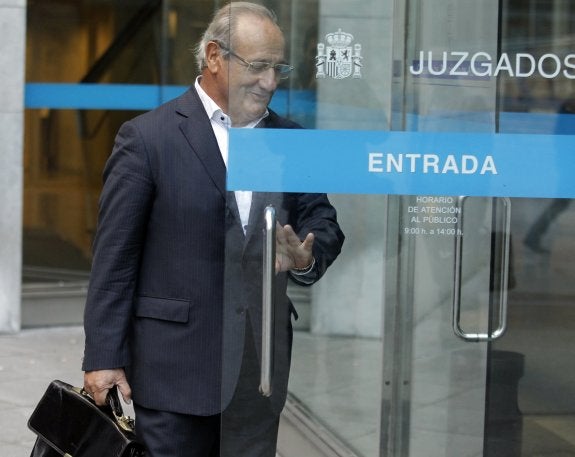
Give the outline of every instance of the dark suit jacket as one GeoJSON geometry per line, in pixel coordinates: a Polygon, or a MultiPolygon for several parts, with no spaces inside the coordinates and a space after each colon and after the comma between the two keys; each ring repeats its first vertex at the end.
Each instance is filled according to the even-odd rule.
{"type": "MultiPolygon", "coordinates": [[[[124,124],[118,133],[112,154],[105,168],[92,270],[85,312],[86,339],[83,370],[126,367],[134,401],[147,408],[197,415],[210,415],[222,411],[230,401],[240,368],[246,316],[252,319],[256,342],[261,342],[261,272],[263,209],[267,204],[275,204],[280,224],[291,223],[302,238],[311,230],[317,238],[313,248],[317,267],[307,276],[316,281],[340,252],[343,237],[336,220],[336,213],[324,194],[254,194],[247,233],[243,233],[235,200],[225,187],[226,170],[209,120],[195,90],[191,88],[184,95],[124,124]]],[[[276,276],[276,355],[272,401],[278,412],[285,402],[291,345],[291,305],[285,294],[287,273],[276,276]]],[[[277,128],[295,128],[299,126],[271,112],[260,127],[277,128]]]]}

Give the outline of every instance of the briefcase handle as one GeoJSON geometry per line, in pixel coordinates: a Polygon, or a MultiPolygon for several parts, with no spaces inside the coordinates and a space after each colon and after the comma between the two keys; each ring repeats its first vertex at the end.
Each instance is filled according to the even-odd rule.
{"type": "Polygon", "coordinates": [[[134,419],[124,415],[122,407],[119,398],[117,386],[113,386],[108,392],[106,400],[111,409],[115,419],[119,426],[123,429],[127,431],[134,432],[135,424],[134,419]]]}
{"type": "MultiPolygon", "coordinates": [[[[122,406],[119,398],[117,386],[113,386],[108,392],[106,398],[106,402],[110,409],[115,420],[120,428],[126,431],[133,433],[135,428],[135,422],[133,418],[124,415],[122,406]]],[[[88,398],[92,401],[94,400],[92,398],[84,388],[78,390],[82,395],[88,398]]]]}

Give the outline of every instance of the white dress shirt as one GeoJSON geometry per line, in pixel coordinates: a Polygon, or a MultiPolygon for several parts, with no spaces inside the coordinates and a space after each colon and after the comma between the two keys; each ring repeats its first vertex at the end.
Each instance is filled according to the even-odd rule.
{"type": "MultiPolygon", "coordinates": [[[[227,169],[228,163],[229,139],[229,129],[231,126],[231,119],[207,94],[200,86],[200,81],[201,75],[195,80],[195,88],[210,120],[223,160],[227,169]]],[[[252,191],[235,191],[235,196],[239,211],[242,227],[245,234],[249,220],[249,216],[251,205],[252,195],[252,191]]],[[[253,128],[264,118],[269,115],[267,109],[263,116],[241,128],[253,128]]]]}
{"type": "MultiPolygon", "coordinates": [[[[201,75],[195,80],[195,88],[210,120],[223,160],[227,168],[228,162],[229,140],[229,129],[231,126],[231,119],[207,94],[200,86],[201,75]]],[[[248,226],[252,195],[252,191],[235,191],[235,196],[239,211],[242,227],[245,235],[248,226]]],[[[291,270],[292,274],[300,276],[300,282],[309,282],[303,276],[312,270],[315,265],[315,258],[313,258],[312,263],[308,268],[301,270],[291,270]]],[[[241,128],[253,128],[263,119],[269,115],[268,110],[259,118],[241,128]]]]}

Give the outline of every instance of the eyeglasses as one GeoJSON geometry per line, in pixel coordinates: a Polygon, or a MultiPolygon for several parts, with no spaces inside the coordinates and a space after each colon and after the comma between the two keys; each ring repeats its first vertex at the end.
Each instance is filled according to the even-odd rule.
{"type": "Polygon", "coordinates": [[[273,67],[276,77],[280,79],[285,79],[289,78],[290,74],[294,68],[294,67],[288,64],[280,64],[282,63],[275,64],[268,62],[259,61],[249,62],[240,56],[230,49],[218,43],[221,49],[227,52],[231,55],[236,58],[251,72],[255,74],[259,74],[264,72],[273,67]]]}

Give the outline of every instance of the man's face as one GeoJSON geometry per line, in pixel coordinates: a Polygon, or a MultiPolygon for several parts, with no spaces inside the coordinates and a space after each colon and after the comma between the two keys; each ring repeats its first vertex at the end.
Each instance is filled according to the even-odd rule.
{"type": "MultiPolygon", "coordinates": [[[[278,83],[278,79],[273,68],[258,72],[251,71],[242,60],[232,54],[228,56],[228,111],[234,126],[242,126],[262,116],[265,112],[278,83]]],[[[268,62],[273,64],[284,63],[284,41],[282,33],[277,26],[268,20],[246,15],[239,18],[236,33],[231,48],[234,53],[248,62],[268,62]]]]}

